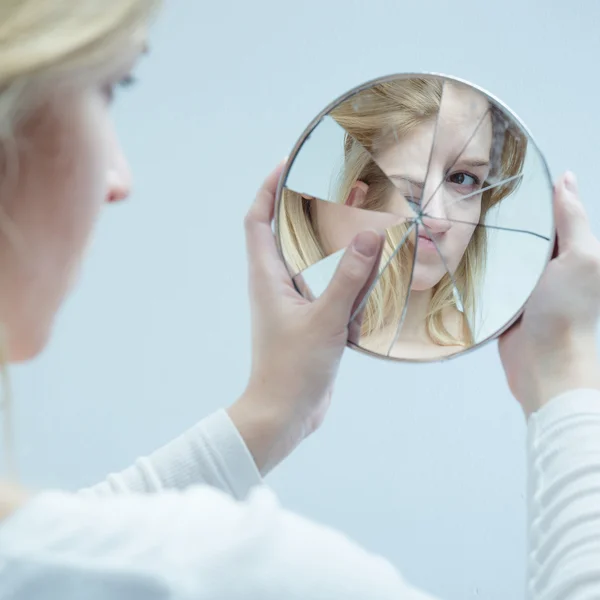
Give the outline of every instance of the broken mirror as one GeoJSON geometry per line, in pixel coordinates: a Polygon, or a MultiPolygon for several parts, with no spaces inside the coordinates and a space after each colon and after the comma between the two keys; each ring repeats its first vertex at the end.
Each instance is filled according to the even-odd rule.
{"type": "Polygon", "coordinates": [[[275,227],[280,252],[298,291],[311,300],[323,293],[354,236],[364,230],[378,230],[385,238],[377,273],[360,298],[349,324],[349,345],[370,354],[395,360],[438,361],[461,355],[498,336],[518,318],[552,254],[554,243],[551,178],[546,162],[525,126],[505,105],[482,89],[459,79],[434,74],[401,74],[378,79],[355,88],[326,108],[306,129],[292,151],[278,188],[275,227]]]}

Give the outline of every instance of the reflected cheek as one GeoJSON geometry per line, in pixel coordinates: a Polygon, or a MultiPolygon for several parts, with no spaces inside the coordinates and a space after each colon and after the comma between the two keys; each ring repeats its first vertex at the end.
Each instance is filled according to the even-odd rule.
{"type": "Polygon", "coordinates": [[[318,221],[317,231],[318,237],[321,241],[322,249],[325,255],[329,255],[350,245],[353,238],[353,230],[347,223],[335,224],[329,222],[329,219],[322,219],[318,221]]]}
{"type": "Polygon", "coordinates": [[[449,252],[450,256],[448,257],[452,270],[456,269],[463,257],[473,237],[476,227],[475,225],[469,224],[458,224],[454,223],[452,229],[449,233],[450,238],[449,240],[451,248],[449,252]]]}
{"type": "Polygon", "coordinates": [[[481,196],[476,196],[463,201],[459,200],[448,203],[447,214],[447,218],[476,224],[479,223],[481,212],[481,196]]]}
{"type": "Polygon", "coordinates": [[[412,207],[409,203],[406,198],[399,193],[393,193],[387,201],[383,210],[401,219],[414,219],[418,210],[419,197],[408,196],[412,203],[412,207]]]}
{"type": "Polygon", "coordinates": [[[328,255],[348,247],[359,232],[369,229],[381,230],[396,222],[394,218],[382,213],[356,210],[340,218],[338,206],[333,203],[326,203],[318,206],[313,218],[316,223],[316,232],[321,243],[323,252],[328,255]]]}

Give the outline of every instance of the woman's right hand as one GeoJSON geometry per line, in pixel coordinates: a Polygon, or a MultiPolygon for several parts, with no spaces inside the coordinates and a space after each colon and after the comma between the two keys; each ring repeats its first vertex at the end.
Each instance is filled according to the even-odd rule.
{"type": "Polygon", "coordinates": [[[510,389],[528,416],[556,396],[572,389],[589,388],[600,389],[600,362],[598,357],[597,332],[600,315],[600,242],[592,233],[586,212],[580,200],[575,175],[567,173],[556,183],[554,195],[554,208],[558,242],[558,256],[551,260],[529,300],[521,319],[499,339],[499,351],[510,389]]]}
{"type": "Polygon", "coordinates": [[[266,474],[320,426],[330,405],[332,390],[344,349],[350,336],[354,336],[360,328],[360,319],[350,320],[378,272],[384,236],[374,230],[359,233],[344,254],[329,285],[322,295],[311,302],[298,293],[279,254],[272,228],[275,206],[276,188],[284,167],[282,163],[266,180],[245,220],[249,265],[249,283],[252,318],[252,365],[249,383],[244,393],[227,411],[248,447],[261,473],[266,474]]]}

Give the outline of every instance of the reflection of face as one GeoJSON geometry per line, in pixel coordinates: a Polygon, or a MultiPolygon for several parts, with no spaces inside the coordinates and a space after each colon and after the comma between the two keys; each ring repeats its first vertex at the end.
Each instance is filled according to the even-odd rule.
{"type": "MultiPolygon", "coordinates": [[[[452,274],[456,270],[472,237],[481,214],[481,194],[475,194],[467,198],[461,198],[481,189],[490,169],[489,162],[492,143],[492,124],[488,102],[483,96],[470,89],[446,83],[438,119],[422,123],[376,158],[382,169],[400,190],[403,197],[416,204],[415,211],[423,210],[422,221],[424,226],[420,226],[412,290],[430,289],[438,283],[446,272],[444,261],[452,274]],[[445,260],[440,259],[436,244],[445,260]]],[[[398,210],[398,200],[396,194],[390,199],[388,211],[398,210]]]]}
{"type": "MultiPolygon", "coordinates": [[[[318,202],[312,206],[316,214],[316,221],[318,232],[325,254],[328,255],[349,246],[357,233],[369,229],[379,231],[385,231],[405,222],[409,218],[414,218],[415,214],[402,195],[399,189],[394,187],[390,192],[388,200],[389,210],[378,211],[360,209],[360,202],[347,202],[345,207],[332,202],[318,202]]],[[[357,182],[357,188],[351,193],[355,195],[365,194],[368,187],[363,182],[357,182]]]]}
{"type": "MultiPolygon", "coordinates": [[[[318,205],[317,216],[319,233],[328,250],[333,251],[347,247],[358,231],[370,228],[384,230],[416,216],[424,207],[420,228],[412,290],[429,290],[440,281],[446,272],[445,263],[452,273],[456,270],[472,237],[481,215],[481,194],[475,193],[481,188],[490,171],[489,161],[492,144],[492,123],[487,98],[472,89],[455,84],[446,83],[438,117],[421,123],[405,135],[375,154],[377,164],[393,183],[383,212],[350,210],[341,218],[338,205],[325,202],[318,205]],[[440,259],[436,244],[445,260],[440,259]],[[461,197],[476,192],[466,199],[461,197]]],[[[367,186],[359,181],[353,193],[357,197],[367,194],[367,186]]],[[[360,208],[360,200],[347,202],[356,208],[360,208]]]]}
{"type": "Polygon", "coordinates": [[[75,81],[53,91],[27,125],[22,135],[26,142],[19,158],[19,178],[10,194],[0,194],[1,208],[14,226],[19,244],[15,244],[5,236],[0,236],[0,284],[4,292],[0,303],[1,321],[8,327],[10,359],[14,361],[25,360],[37,354],[46,343],[56,313],[76,276],[81,259],[103,204],[128,197],[130,184],[129,170],[115,134],[109,110],[112,89],[131,70],[134,60],[129,60],[110,68],[110,72],[89,81],[75,81]]]}

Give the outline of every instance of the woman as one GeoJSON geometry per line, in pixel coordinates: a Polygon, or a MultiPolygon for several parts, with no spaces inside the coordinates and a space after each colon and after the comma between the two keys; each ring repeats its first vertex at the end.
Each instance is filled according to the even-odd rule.
{"type": "MultiPolygon", "coordinates": [[[[260,479],[321,423],[348,333],[347,322],[376,265],[383,241],[372,231],[358,236],[346,254],[333,281],[320,299],[310,304],[298,297],[278,256],[271,228],[275,187],[282,167],[268,177],[246,219],[253,318],[253,365],[247,392],[224,412],[216,413],[163,449],[96,487],[74,495],[55,491],[32,495],[6,482],[0,491],[0,599],[22,600],[45,598],[114,600],[138,598],[203,599],[385,599],[426,600],[429,596],[410,587],[387,561],[369,555],[342,536],[283,510],[260,479]]],[[[152,0],[20,0],[0,2],[0,120],[3,134],[1,273],[2,303],[0,307],[10,361],[25,360],[41,352],[51,331],[54,316],[77,271],[81,254],[101,206],[128,196],[127,169],[109,121],[108,106],[115,85],[128,75],[146,43],[144,30],[156,7],[152,0]]],[[[590,591],[600,589],[595,550],[577,528],[578,517],[586,521],[586,533],[600,532],[594,504],[597,487],[587,474],[598,468],[600,398],[597,357],[589,328],[597,324],[600,293],[600,253],[570,177],[557,185],[556,208],[561,248],[522,319],[502,340],[501,353],[512,391],[532,417],[532,587],[536,598],[547,598],[548,585],[580,590],[571,574],[586,576],[590,591]],[[578,436],[580,430],[593,435],[583,442],[578,436]],[[549,470],[551,481],[539,476],[549,470]]]]}
{"type": "Polygon", "coordinates": [[[423,225],[412,229],[404,245],[386,268],[367,303],[359,346],[376,352],[404,358],[436,358],[457,352],[474,343],[473,327],[476,322],[476,297],[486,258],[486,229],[476,225],[484,222],[489,210],[517,189],[527,150],[527,139],[483,94],[459,83],[428,77],[391,80],[360,92],[334,109],[330,115],[345,132],[344,163],[330,202],[307,198],[298,190],[284,189],[282,208],[282,243],[285,259],[295,274],[347,246],[358,227],[386,228],[385,260],[390,258],[409,230],[409,224],[423,210],[423,225]],[[348,207],[362,210],[349,214],[348,207]],[[402,322],[402,329],[397,336],[398,323],[402,322]]]}

